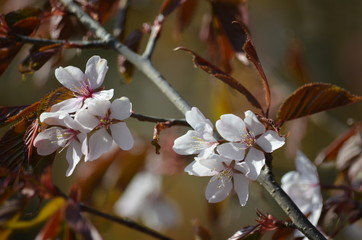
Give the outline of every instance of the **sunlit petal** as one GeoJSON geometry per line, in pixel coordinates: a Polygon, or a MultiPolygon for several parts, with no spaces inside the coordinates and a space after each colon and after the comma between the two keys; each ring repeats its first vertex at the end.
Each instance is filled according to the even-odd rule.
{"type": "Polygon", "coordinates": [[[261,123],[253,112],[249,110],[245,112],[245,118],[244,120],[245,124],[251,133],[255,136],[257,136],[265,132],[266,131],[265,126],[261,123]]]}
{"type": "Polygon", "coordinates": [[[93,56],[87,61],[85,73],[86,76],[89,80],[89,84],[92,89],[96,89],[100,87],[103,84],[104,78],[108,70],[107,61],[106,59],[103,59],[98,56],[93,56]]]}
{"type": "Polygon", "coordinates": [[[103,128],[102,128],[98,130],[90,137],[89,144],[89,153],[85,161],[92,161],[97,159],[111,148],[113,140],[109,133],[103,128]]]}
{"type": "Polygon", "coordinates": [[[277,149],[281,147],[285,144],[285,140],[284,137],[280,137],[277,132],[270,130],[268,130],[257,139],[256,142],[265,152],[270,153],[277,149]]]}
{"type": "Polygon", "coordinates": [[[244,159],[245,155],[245,151],[246,147],[245,144],[229,142],[219,145],[217,148],[218,153],[223,156],[234,160],[238,160],[239,161],[244,159]]]}
{"type": "Polygon", "coordinates": [[[67,160],[69,165],[67,171],[66,170],[66,175],[67,177],[71,175],[73,172],[76,166],[79,162],[80,161],[83,154],[82,153],[82,147],[80,143],[78,141],[74,140],[73,140],[70,145],[69,145],[67,150],[66,157],[67,160]]]}
{"type": "Polygon", "coordinates": [[[132,148],[134,143],[134,141],[132,135],[127,126],[126,123],[122,122],[121,122],[114,124],[110,125],[110,128],[112,136],[114,140],[120,148],[124,150],[128,150],[132,148]]]}
{"type": "Polygon", "coordinates": [[[225,139],[229,141],[239,141],[243,139],[246,135],[247,134],[246,130],[245,125],[242,119],[235,115],[231,114],[225,114],[220,117],[220,118],[221,119],[216,122],[216,127],[221,136],[225,139]]]}
{"type": "Polygon", "coordinates": [[[71,66],[69,66],[64,68],[62,67],[58,67],[55,71],[55,76],[60,83],[67,88],[72,91],[78,93],[79,91],[82,87],[82,82],[84,78],[84,74],[79,68],[71,66]]]}
{"type": "Polygon", "coordinates": [[[231,179],[226,181],[222,179],[219,175],[216,175],[211,178],[206,188],[205,194],[206,200],[207,198],[210,203],[214,203],[222,201],[229,195],[232,189],[233,185],[231,179]]]}
{"type": "Polygon", "coordinates": [[[263,152],[252,147],[253,148],[250,148],[248,153],[245,159],[245,161],[248,165],[250,169],[250,172],[246,175],[249,179],[254,180],[256,180],[260,174],[262,168],[265,164],[265,157],[263,152]]]}
{"type": "Polygon", "coordinates": [[[132,105],[130,101],[127,97],[123,97],[114,100],[111,105],[111,117],[114,119],[123,120],[130,117],[132,109],[132,105]]]}
{"type": "Polygon", "coordinates": [[[83,99],[81,98],[69,98],[52,106],[51,110],[52,112],[63,111],[68,113],[72,113],[75,112],[81,108],[83,104],[83,99]]]}
{"type": "Polygon", "coordinates": [[[234,187],[235,191],[236,192],[239,199],[239,202],[241,206],[245,206],[249,196],[249,180],[242,174],[234,174],[233,179],[234,183],[234,187]]]}

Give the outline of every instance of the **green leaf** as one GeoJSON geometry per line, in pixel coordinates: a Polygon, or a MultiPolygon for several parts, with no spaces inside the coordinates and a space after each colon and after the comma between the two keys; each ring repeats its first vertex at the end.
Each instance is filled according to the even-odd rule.
{"type": "Polygon", "coordinates": [[[303,86],[299,88],[286,99],[282,104],[277,115],[277,119],[282,122],[310,115],[316,113],[347,105],[362,100],[362,96],[354,95],[342,88],[332,84],[322,83],[311,83],[303,86]]]}

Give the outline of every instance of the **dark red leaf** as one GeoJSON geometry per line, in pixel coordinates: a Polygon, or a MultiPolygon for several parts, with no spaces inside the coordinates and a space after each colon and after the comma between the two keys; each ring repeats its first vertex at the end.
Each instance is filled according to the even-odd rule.
{"type": "Polygon", "coordinates": [[[182,32],[191,22],[194,16],[197,6],[199,2],[198,0],[186,0],[179,8],[177,12],[176,25],[176,29],[178,33],[182,32]]]}
{"type": "Polygon", "coordinates": [[[187,52],[193,55],[193,61],[196,66],[201,69],[219,79],[231,87],[235,89],[245,96],[250,103],[255,107],[261,110],[262,112],[262,108],[260,104],[256,98],[239,82],[209,62],[201,57],[191,50],[190,50],[186,48],[180,47],[175,50],[182,50],[187,52]]]}
{"type": "Polygon", "coordinates": [[[181,4],[187,0],[165,0],[162,5],[160,9],[160,13],[164,16],[166,17],[167,16],[175,10],[181,4]]]}
{"type": "Polygon", "coordinates": [[[335,85],[331,84],[323,83],[311,83],[303,86],[299,88],[293,93],[284,101],[279,109],[278,116],[277,115],[278,120],[283,122],[302,117],[310,115],[316,113],[328,110],[360,101],[362,98],[361,96],[353,95],[344,89],[335,85]]]}
{"type": "Polygon", "coordinates": [[[14,106],[12,107],[0,106],[0,126],[2,126],[8,123],[8,119],[18,114],[23,110],[29,106],[30,105],[25,105],[21,106],[14,106]]]}
{"type": "Polygon", "coordinates": [[[258,230],[259,225],[254,225],[256,226],[248,226],[243,228],[239,230],[231,236],[228,240],[234,240],[251,239],[260,239],[261,237],[261,235],[258,230]]]}

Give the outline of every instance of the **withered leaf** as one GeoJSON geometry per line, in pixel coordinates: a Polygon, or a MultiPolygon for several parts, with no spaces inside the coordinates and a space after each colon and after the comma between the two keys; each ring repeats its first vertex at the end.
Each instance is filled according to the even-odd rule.
{"type": "Polygon", "coordinates": [[[187,0],[165,0],[161,6],[160,11],[161,14],[166,17],[167,16],[173,12],[178,6],[187,0]]]}
{"type": "Polygon", "coordinates": [[[197,67],[212,75],[225,83],[239,92],[244,95],[251,104],[262,111],[262,108],[260,104],[253,94],[248,90],[238,81],[212,64],[191,50],[183,47],[179,47],[174,50],[182,50],[189,53],[193,55],[193,61],[196,66],[197,67]]]}
{"type": "Polygon", "coordinates": [[[248,226],[243,228],[239,230],[229,238],[227,239],[230,240],[246,240],[244,239],[255,240],[260,239],[262,235],[258,230],[259,229],[258,226],[260,225],[257,225],[253,226],[248,226]]]}
{"type": "Polygon", "coordinates": [[[177,13],[176,22],[176,29],[178,33],[182,32],[191,22],[194,16],[194,14],[196,10],[196,8],[199,2],[198,0],[186,0],[178,9],[177,13]]]}
{"type": "Polygon", "coordinates": [[[344,89],[335,85],[326,83],[309,83],[311,84],[306,84],[299,88],[286,99],[281,105],[277,116],[278,120],[283,122],[302,117],[310,115],[316,113],[328,110],[338,107],[347,105],[362,100],[362,96],[353,95],[344,89]]]}

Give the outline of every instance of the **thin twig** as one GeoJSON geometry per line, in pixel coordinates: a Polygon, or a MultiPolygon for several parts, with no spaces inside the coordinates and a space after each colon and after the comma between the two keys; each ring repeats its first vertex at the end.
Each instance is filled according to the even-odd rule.
{"type": "Polygon", "coordinates": [[[148,41],[144,52],[142,56],[147,59],[150,59],[155,48],[157,40],[158,40],[164,19],[164,16],[161,14],[159,14],[156,18],[152,27],[151,30],[150,36],[148,41]]]}
{"type": "Polygon", "coordinates": [[[271,154],[266,154],[266,163],[261,172],[258,179],[260,183],[268,192],[275,200],[278,204],[283,210],[290,218],[298,230],[300,231],[307,237],[311,240],[326,240],[326,239],[307,218],[284,191],[281,187],[276,181],[274,177],[272,172],[271,165],[272,158],[271,154]]]}
{"type": "Polygon", "coordinates": [[[66,40],[46,39],[29,37],[22,35],[14,35],[16,36],[12,38],[6,37],[0,37],[0,41],[13,41],[17,42],[26,43],[42,46],[55,44],[59,44],[64,45],[67,47],[82,48],[82,49],[89,48],[103,48],[107,49],[112,47],[108,43],[102,40],[82,41],[70,41],[66,40]]]}
{"type": "Polygon", "coordinates": [[[141,115],[143,114],[132,113],[131,117],[136,119],[140,121],[144,121],[156,123],[166,122],[171,126],[177,126],[175,125],[182,126],[189,126],[189,124],[185,121],[187,120],[181,119],[170,119],[160,118],[151,116],[141,115]]]}
{"type": "Polygon", "coordinates": [[[184,115],[187,111],[191,109],[191,107],[182,97],[161,74],[160,72],[155,69],[150,60],[139,55],[135,53],[127,47],[118,41],[100,25],[100,23],[96,21],[83,11],[81,7],[73,2],[73,0],[60,0],[67,9],[72,13],[91,31],[98,37],[102,40],[109,43],[118,53],[122,55],[136,67],[140,71],[144,73],[169,99],[184,115]]]}
{"type": "Polygon", "coordinates": [[[141,225],[129,219],[116,216],[105,213],[98,210],[90,207],[82,203],[78,203],[79,207],[80,207],[81,211],[90,213],[98,216],[126,226],[153,237],[157,239],[164,240],[172,240],[172,238],[170,238],[154,230],[147,227],[141,225]]]}

